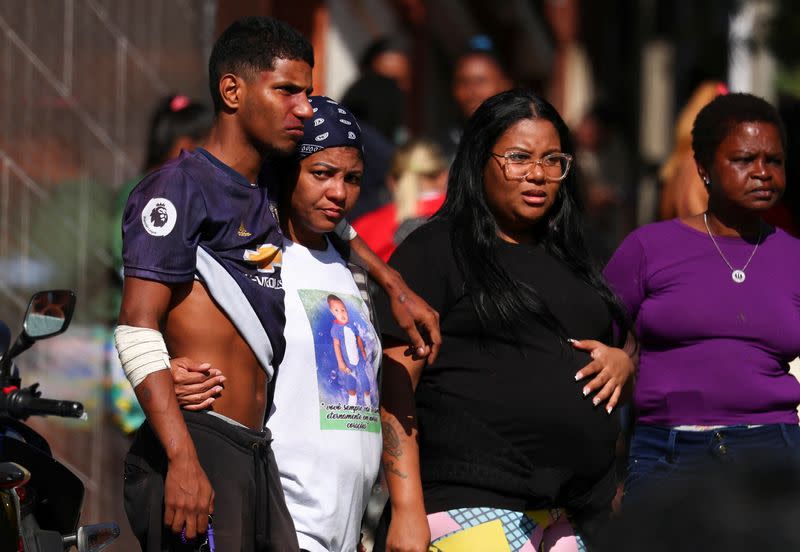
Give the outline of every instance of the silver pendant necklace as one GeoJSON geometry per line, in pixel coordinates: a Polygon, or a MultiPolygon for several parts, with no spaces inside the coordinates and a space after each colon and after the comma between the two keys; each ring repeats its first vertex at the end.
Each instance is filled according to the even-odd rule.
{"type": "Polygon", "coordinates": [[[707,213],[703,213],[703,218],[708,234],[722,259],[731,270],[731,278],[735,283],[740,284],[745,281],[746,277],[745,271],[756,252],[760,244],[762,235],[762,229],[760,224],[759,227],[759,234],[756,245],[745,264],[741,269],[734,269],[734,268],[723,254],[710,229],[707,219],[707,213]]]}

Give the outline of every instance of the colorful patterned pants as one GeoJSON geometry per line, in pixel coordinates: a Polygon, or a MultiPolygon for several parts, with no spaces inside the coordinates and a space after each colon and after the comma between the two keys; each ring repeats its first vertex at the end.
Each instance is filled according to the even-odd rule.
{"type": "Polygon", "coordinates": [[[575,532],[565,512],[560,509],[519,512],[492,508],[462,508],[427,515],[431,533],[431,552],[587,552],[583,542],[575,532]]]}

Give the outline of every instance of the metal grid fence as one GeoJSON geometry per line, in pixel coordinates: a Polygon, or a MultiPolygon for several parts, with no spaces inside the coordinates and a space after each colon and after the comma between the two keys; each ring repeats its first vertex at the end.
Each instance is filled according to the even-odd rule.
{"type": "Polygon", "coordinates": [[[136,177],[140,169],[150,111],[161,96],[174,91],[201,99],[207,99],[206,59],[213,35],[216,2],[209,0],[0,0],[0,319],[17,320],[32,289],[47,287],[68,287],[79,293],[78,321],[103,323],[112,316],[109,241],[113,229],[109,224],[113,196],[126,180],[136,177]]]}

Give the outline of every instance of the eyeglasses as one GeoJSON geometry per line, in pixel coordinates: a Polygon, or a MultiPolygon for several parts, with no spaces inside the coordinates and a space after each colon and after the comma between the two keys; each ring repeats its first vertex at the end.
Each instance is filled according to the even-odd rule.
{"type": "Polygon", "coordinates": [[[554,181],[561,181],[567,176],[573,159],[572,155],[564,153],[551,153],[535,161],[529,153],[521,151],[509,151],[502,154],[492,153],[491,155],[497,158],[504,159],[503,166],[504,176],[509,180],[522,180],[528,177],[536,165],[541,166],[547,180],[554,181]]]}

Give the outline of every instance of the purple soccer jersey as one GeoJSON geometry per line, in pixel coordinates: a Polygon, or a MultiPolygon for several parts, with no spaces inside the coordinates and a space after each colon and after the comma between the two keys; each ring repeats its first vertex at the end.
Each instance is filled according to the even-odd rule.
{"type": "Polygon", "coordinates": [[[283,238],[272,210],[266,186],[254,184],[204,150],[200,149],[190,153],[183,152],[180,157],[146,176],[129,195],[123,219],[123,258],[125,275],[171,284],[200,279],[251,348],[270,378],[282,359],[285,348],[283,333],[285,322],[284,299],[281,277],[283,238]]]}

